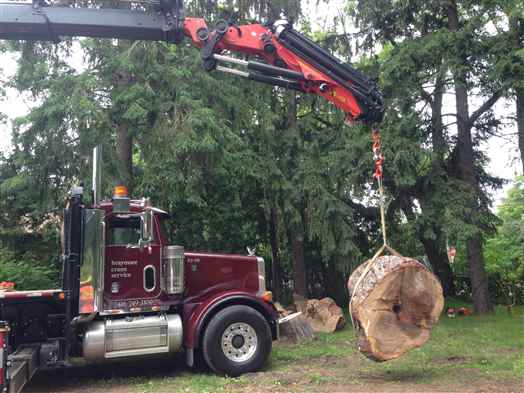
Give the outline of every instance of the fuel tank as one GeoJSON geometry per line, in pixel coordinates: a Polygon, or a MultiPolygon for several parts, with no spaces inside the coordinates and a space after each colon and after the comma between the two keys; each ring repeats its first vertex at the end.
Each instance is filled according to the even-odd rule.
{"type": "Polygon", "coordinates": [[[86,331],[83,343],[83,352],[85,360],[89,362],[102,362],[109,359],[124,358],[146,355],[177,352],[182,347],[183,331],[182,320],[178,314],[162,314],[151,316],[137,316],[118,319],[107,319],[103,321],[96,321],[91,324],[86,331]]]}

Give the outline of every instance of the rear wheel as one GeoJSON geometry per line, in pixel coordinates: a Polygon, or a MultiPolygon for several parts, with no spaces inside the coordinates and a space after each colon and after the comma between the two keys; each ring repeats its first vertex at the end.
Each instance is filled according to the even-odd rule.
{"type": "Polygon", "coordinates": [[[237,376],[244,373],[257,371],[262,367],[271,352],[272,342],[271,330],[265,318],[256,310],[248,306],[234,305],[220,311],[212,318],[205,331],[203,341],[203,352],[205,360],[211,369],[218,373],[233,376],[237,376]]]}

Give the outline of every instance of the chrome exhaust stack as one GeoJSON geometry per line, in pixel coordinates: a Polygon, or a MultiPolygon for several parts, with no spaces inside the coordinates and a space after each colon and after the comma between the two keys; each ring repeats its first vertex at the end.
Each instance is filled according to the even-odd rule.
{"type": "Polygon", "coordinates": [[[102,180],[102,146],[98,144],[93,150],[93,161],[92,186],[93,202],[93,206],[98,206],[101,200],[102,180]]]}

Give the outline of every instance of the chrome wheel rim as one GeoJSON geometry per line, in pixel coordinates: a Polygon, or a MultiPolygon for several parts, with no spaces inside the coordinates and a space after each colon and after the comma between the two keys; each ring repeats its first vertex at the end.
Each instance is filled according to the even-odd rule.
{"type": "Polygon", "coordinates": [[[229,325],[222,334],[221,344],[222,350],[227,359],[238,363],[250,360],[254,355],[258,345],[258,341],[256,333],[252,326],[243,322],[239,322],[229,325]]]}

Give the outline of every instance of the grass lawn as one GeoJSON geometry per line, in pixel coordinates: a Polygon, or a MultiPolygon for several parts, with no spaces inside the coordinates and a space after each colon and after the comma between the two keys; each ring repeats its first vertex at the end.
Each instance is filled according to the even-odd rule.
{"type": "MultiPolygon", "coordinates": [[[[493,315],[450,318],[443,317],[435,329],[429,342],[422,348],[414,350],[397,360],[383,363],[376,363],[366,359],[357,352],[355,334],[349,326],[334,334],[322,334],[312,343],[297,345],[282,342],[275,345],[270,361],[262,372],[246,375],[235,379],[216,376],[207,372],[198,372],[182,367],[161,366],[161,370],[149,371],[150,367],[142,365],[138,372],[116,371],[95,380],[92,371],[89,376],[72,378],[72,390],[55,385],[53,392],[85,391],[145,393],[182,392],[321,392],[344,392],[348,391],[371,392],[379,391],[412,392],[432,391],[457,392],[473,391],[524,392],[524,307],[515,307],[511,316],[502,308],[498,308],[493,315]],[[79,384],[83,387],[89,386],[88,390],[79,389],[79,384]]],[[[30,391],[40,391],[38,380],[31,384],[30,391]]]]}

